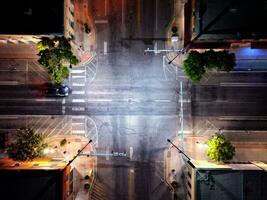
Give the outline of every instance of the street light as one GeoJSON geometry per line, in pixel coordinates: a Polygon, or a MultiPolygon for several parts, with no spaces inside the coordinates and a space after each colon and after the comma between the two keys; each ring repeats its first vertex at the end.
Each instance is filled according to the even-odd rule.
{"type": "Polygon", "coordinates": [[[174,146],[178,151],[180,153],[184,155],[188,160],[188,161],[191,160],[185,153],[172,142],[171,141],[170,139],[167,139],[167,143],[168,142],[174,146]]]}
{"type": "Polygon", "coordinates": [[[70,160],[66,166],[66,167],[70,165],[81,153],[92,141],[91,138],[88,143],[80,150],[78,150],[77,154],[74,156],[72,160],[70,160]]]}

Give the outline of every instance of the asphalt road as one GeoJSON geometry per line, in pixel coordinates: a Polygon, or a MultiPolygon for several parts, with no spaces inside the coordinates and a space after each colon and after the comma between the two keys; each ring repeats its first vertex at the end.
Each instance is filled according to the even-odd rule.
{"type": "Polygon", "coordinates": [[[164,176],[163,151],[167,147],[166,138],[174,136],[178,128],[178,96],[176,83],[166,81],[162,68],[162,55],[144,54],[145,48],[154,48],[154,44],[160,48],[164,48],[166,29],[171,17],[170,1],[159,1],[153,0],[141,1],[137,0],[133,1],[124,0],[116,1],[110,0],[100,8],[97,1],[91,1],[97,30],[99,63],[98,74],[90,86],[88,97],[88,112],[95,117],[96,123],[101,124],[99,130],[99,137],[98,152],[126,152],[128,158],[120,157],[98,157],[98,174],[94,197],[100,194],[97,188],[101,188],[102,199],[165,199],[171,199],[171,195],[166,186],[161,180],[164,176]]]}
{"type": "Polygon", "coordinates": [[[208,121],[215,129],[222,128],[222,127],[228,130],[267,130],[266,120],[267,112],[267,107],[265,103],[267,99],[266,90],[267,84],[266,77],[266,73],[233,73],[231,74],[213,74],[208,81],[200,85],[194,85],[192,88],[192,115],[194,119],[194,131],[199,133],[199,130],[204,121],[208,121]]]}

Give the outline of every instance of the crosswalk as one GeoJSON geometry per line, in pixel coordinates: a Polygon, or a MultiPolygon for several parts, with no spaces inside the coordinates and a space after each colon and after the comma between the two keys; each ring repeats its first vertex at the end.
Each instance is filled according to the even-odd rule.
{"type": "Polygon", "coordinates": [[[72,105],[71,111],[73,112],[77,112],[77,113],[86,111],[86,89],[88,85],[89,84],[93,81],[97,73],[98,63],[98,57],[94,54],[91,59],[84,64],[73,68],[71,69],[70,78],[70,86],[72,89],[72,97],[71,101],[72,105]]]}

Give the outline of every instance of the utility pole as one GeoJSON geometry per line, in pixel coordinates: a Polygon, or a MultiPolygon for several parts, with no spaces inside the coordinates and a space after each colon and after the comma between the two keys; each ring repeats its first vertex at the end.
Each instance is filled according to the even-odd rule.
{"type": "Polygon", "coordinates": [[[74,156],[72,160],[70,160],[66,166],[66,167],[70,165],[82,152],[92,141],[93,140],[89,140],[89,142],[80,150],[78,150],[78,153],[74,156]]]}
{"type": "Polygon", "coordinates": [[[172,142],[171,141],[170,139],[167,139],[167,143],[168,142],[171,144],[173,144],[171,145],[177,149],[179,153],[183,154],[187,159],[188,161],[191,160],[183,151],[184,150],[182,150],[178,147],[172,142]]]}
{"type": "Polygon", "coordinates": [[[181,135],[182,144],[181,145],[183,150],[184,148],[184,128],[183,113],[183,83],[184,82],[180,81],[180,90],[179,94],[180,98],[180,110],[179,115],[180,119],[181,135]]]}

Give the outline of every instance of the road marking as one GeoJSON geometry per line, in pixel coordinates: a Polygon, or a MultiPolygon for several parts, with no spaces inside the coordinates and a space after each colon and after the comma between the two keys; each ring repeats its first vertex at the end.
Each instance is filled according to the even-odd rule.
{"type": "Polygon", "coordinates": [[[83,107],[72,107],[72,111],[85,111],[85,108],[83,107]]]}
{"type": "Polygon", "coordinates": [[[161,99],[162,100],[158,99],[160,100],[153,100],[156,102],[171,102],[171,100],[167,100],[161,99]]]}
{"type": "Polygon", "coordinates": [[[221,81],[220,86],[234,86],[238,87],[238,86],[242,87],[246,87],[259,86],[267,86],[267,83],[243,83],[229,82],[222,82],[221,81]]]}
{"type": "Polygon", "coordinates": [[[72,70],[71,73],[73,74],[84,73],[86,71],[84,70],[74,69],[76,70],[72,70]]]}
{"type": "Polygon", "coordinates": [[[91,102],[111,102],[114,100],[110,99],[89,99],[86,101],[91,102]]]}
{"type": "Polygon", "coordinates": [[[130,147],[129,155],[130,154],[129,156],[131,161],[133,157],[133,147],[130,147]]]}
{"type": "Polygon", "coordinates": [[[62,99],[62,104],[65,104],[66,102],[65,98],[62,99]]]}
{"type": "Polygon", "coordinates": [[[46,98],[42,99],[35,99],[35,101],[39,102],[52,101],[50,102],[54,101],[58,101],[55,99],[51,99],[46,98]]]}
{"type": "Polygon", "coordinates": [[[77,119],[85,119],[85,116],[72,116],[72,118],[77,119]]]}
{"type": "Polygon", "coordinates": [[[0,85],[17,85],[20,83],[17,81],[0,81],[0,85]]]}
{"type": "Polygon", "coordinates": [[[218,120],[225,121],[243,121],[241,120],[246,121],[266,121],[267,119],[266,117],[260,116],[232,116],[230,117],[219,117],[218,120]]]}
{"type": "Polygon", "coordinates": [[[75,103],[84,103],[85,101],[85,99],[72,99],[72,102],[75,103]]]}
{"type": "MultiPolygon", "coordinates": [[[[183,103],[191,103],[191,100],[182,100],[183,103]]],[[[181,100],[178,101],[181,102],[181,100]]]]}
{"type": "Polygon", "coordinates": [[[108,20],[95,20],[95,22],[94,20],[95,24],[103,24],[108,23],[108,20]]]}
{"type": "Polygon", "coordinates": [[[72,83],[72,86],[85,86],[85,83],[72,83]]]}
{"type": "Polygon", "coordinates": [[[18,119],[20,117],[14,116],[0,116],[0,119],[18,119]]]}
{"type": "Polygon", "coordinates": [[[104,41],[104,55],[108,54],[107,53],[107,43],[108,42],[104,41]]]}
{"type": "Polygon", "coordinates": [[[71,78],[86,78],[86,76],[84,75],[72,75],[71,78]]]}
{"type": "Polygon", "coordinates": [[[85,130],[72,130],[72,134],[85,134],[85,130]]]}
{"type": "Polygon", "coordinates": [[[108,157],[109,151],[109,146],[107,146],[106,151],[106,160],[109,160],[109,155],[108,157]]]}
{"type": "Polygon", "coordinates": [[[65,111],[66,107],[64,106],[62,106],[62,114],[65,114],[65,111]]]}
{"type": "Polygon", "coordinates": [[[73,91],[72,94],[85,94],[85,91],[73,91]]]}

